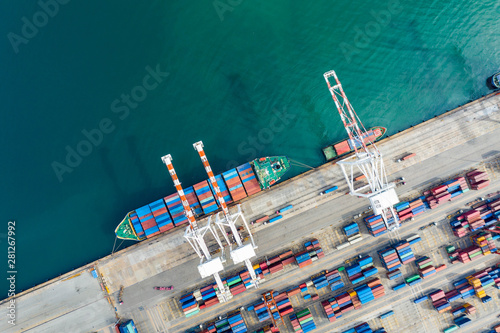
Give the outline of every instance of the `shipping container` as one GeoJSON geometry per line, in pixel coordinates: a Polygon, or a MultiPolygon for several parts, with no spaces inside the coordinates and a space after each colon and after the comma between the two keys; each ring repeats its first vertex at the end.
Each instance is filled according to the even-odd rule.
{"type": "MultiPolygon", "coordinates": [[[[231,196],[222,176],[223,175],[217,175],[214,177],[216,180],[216,182],[218,186],[224,201],[227,204],[231,204],[232,200],[231,196]]],[[[210,187],[212,191],[217,202],[218,206],[220,206],[219,200],[215,190],[212,185],[210,181],[208,181],[210,187]]]]}
{"type": "Polygon", "coordinates": [[[194,185],[193,187],[204,214],[208,214],[217,210],[218,207],[212,192],[206,180],[201,182],[194,185]]]}
{"type": "Polygon", "coordinates": [[[252,195],[261,191],[261,188],[259,183],[250,164],[251,163],[246,163],[242,165],[237,167],[237,170],[245,190],[248,196],[252,195]]]}
{"type": "Polygon", "coordinates": [[[241,182],[240,178],[236,169],[232,169],[227,171],[222,174],[232,198],[235,202],[240,200],[246,197],[247,195],[241,182]]]}

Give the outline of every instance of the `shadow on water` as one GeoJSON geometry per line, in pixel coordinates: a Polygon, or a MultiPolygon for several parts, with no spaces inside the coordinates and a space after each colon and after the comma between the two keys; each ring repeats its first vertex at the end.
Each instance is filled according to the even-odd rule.
{"type": "Polygon", "coordinates": [[[113,163],[111,162],[110,153],[110,149],[103,147],[105,148],[99,149],[100,158],[103,166],[103,169],[107,179],[111,180],[113,191],[117,197],[123,197],[126,195],[120,185],[120,182],[113,167],[113,163]]]}
{"type": "MultiPolygon", "coordinates": [[[[255,102],[252,101],[251,97],[248,92],[248,90],[243,81],[240,74],[230,74],[226,76],[228,80],[230,87],[231,95],[234,100],[235,104],[240,108],[241,112],[240,116],[245,118],[246,120],[251,121],[258,112],[255,108],[255,102]]],[[[264,113],[264,110],[261,111],[264,113]]]]}

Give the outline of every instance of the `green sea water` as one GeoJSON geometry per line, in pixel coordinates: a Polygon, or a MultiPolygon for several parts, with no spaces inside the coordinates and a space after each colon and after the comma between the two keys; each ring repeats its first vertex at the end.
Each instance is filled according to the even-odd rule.
{"type": "MultiPolygon", "coordinates": [[[[282,155],[315,167],[324,162],[320,148],[347,136],[321,74],[334,68],[351,102],[366,127],[385,125],[390,135],[486,94],[485,79],[500,68],[500,2],[492,0],[408,1],[285,1],[214,0],[193,1],[94,1],[44,0],[37,2],[4,1],[0,5],[0,55],[1,139],[0,250],[1,274],[7,277],[7,221],[15,220],[16,290],[26,289],[112,252],[115,227],[127,212],[174,192],[171,180],[159,157],[170,153],[180,179],[186,187],[207,178],[192,143],[202,139],[213,170],[218,173],[259,156],[282,155]]],[[[7,296],[8,285],[2,277],[0,295],[7,296]]],[[[288,176],[307,171],[296,167],[288,176]]]]}

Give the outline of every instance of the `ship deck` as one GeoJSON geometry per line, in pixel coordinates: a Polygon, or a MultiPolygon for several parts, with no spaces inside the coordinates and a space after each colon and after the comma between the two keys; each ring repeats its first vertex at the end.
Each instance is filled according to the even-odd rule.
{"type": "MultiPolygon", "coordinates": [[[[67,331],[82,332],[95,331],[110,332],[117,315],[125,319],[134,318],[139,332],[181,332],[212,319],[223,313],[254,302],[259,299],[262,292],[272,289],[279,291],[303,281],[320,270],[338,267],[347,259],[361,253],[372,255],[384,244],[417,232],[418,228],[433,221],[439,221],[440,233],[433,233],[431,228],[419,232],[423,240],[415,246],[415,253],[423,255],[432,254],[436,262],[448,264],[445,254],[439,247],[444,244],[460,244],[467,241],[453,236],[445,220],[449,213],[463,207],[474,198],[500,189],[499,173],[500,141],[500,95],[492,94],[380,141],[376,144],[383,154],[389,179],[405,176],[407,185],[396,189],[401,199],[417,196],[425,189],[475,166],[489,171],[492,185],[481,191],[470,191],[459,200],[448,203],[417,218],[394,233],[389,233],[377,238],[368,235],[363,223],[359,223],[364,236],[363,241],[339,252],[334,247],[345,241],[340,228],[356,214],[367,209],[368,201],[344,195],[347,190],[340,168],[334,163],[328,163],[241,201],[246,220],[254,220],[291,204],[295,207],[284,214],[284,218],[273,224],[253,226],[254,239],[259,247],[256,251],[260,259],[290,248],[299,248],[304,241],[314,237],[319,239],[326,257],[302,269],[288,269],[267,280],[259,290],[249,290],[226,303],[213,306],[190,318],[184,318],[174,297],[208,283],[211,279],[201,280],[196,269],[199,260],[182,237],[183,229],[149,239],[93,263],[104,279],[93,279],[86,266],[17,295],[17,326],[10,326],[6,320],[0,322],[0,332],[63,332],[67,331]],[[174,285],[174,292],[160,292],[152,290],[154,285],[174,285]],[[339,186],[339,191],[321,197],[317,194],[334,185],[339,186]],[[408,153],[417,153],[412,159],[399,163],[395,161],[408,153]],[[119,290],[124,285],[123,306],[116,303],[119,290]],[[100,283],[105,283],[111,295],[101,289],[100,283]]],[[[436,287],[449,289],[450,283],[469,271],[477,270],[498,261],[497,256],[491,255],[465,265],[456,264],[413,288],[410,293],[399,294],[390,290],[394,282],[386,280],[379,262],[375,261],[387,295],[329,324],[318,301],[306,302],[293,295],[292,303],[297,310],[309,306],[319,328],[313,332],[331,332],[350,328],[356,323],[367,321],[375,328],[384,326],[388,332],[436,332],[435,327],[444,328],[451,324],[451,315],[438,315],[427,303],[415,305],[409,300],[436,287]],[[392,308],[396,315],[381,321],[375,317],[392,308]]],[[[498,295],[491,295],[495,301],[483,305],[474,298],[478,312],[474,318],[482,318],[467,327],[468,332],[480,331],[496,323],[496,310],[500,304],[498,295]]],[[[251,312],[243,312],[247,323],[253,330],[261,326],[251,312]]],[[[239,270],[244,266],[228,265],[223,275],[239,270]]],[[[0,303],[0,315],[6,318],[7,309],[5,300],[0,303]]],[[[320,292],[320,301],[339,292],[320,292]]],[[[280,332],[293,332],[288,320],[280,332]]]]}

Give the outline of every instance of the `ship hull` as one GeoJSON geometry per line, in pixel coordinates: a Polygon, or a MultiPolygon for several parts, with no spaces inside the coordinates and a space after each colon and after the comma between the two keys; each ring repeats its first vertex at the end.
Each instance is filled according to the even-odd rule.
{"type": "MultiPolygon", "coordinates": [[[[331,161],[353,152],[354,148],[349,139],[345,139],[335,143],[328,146],[322,149],[322,151],[327,161],[331,161]]],[[[370,144],[377,141],[385,135],[386,131],[385,127],[380,126],[371,128],[367,131],[368,135],[364,137],[365,144],[369,145],[370,144]]]]}
{"type": "MultiPolygon", "coordinates": [[[[215,176],[216,181],[226,203],[235,203],[268,188],[278,182],[291,166],[286,156],[261,157],[215,176]]],[[[140,241],[181,226],[187,222],[179,196],[175,193],[128,213],[115,230],[116,236],[121,239],[140,241]]],[[[210,182],[205,180],[199,183],[183,189],[187,200],[193,212],[196,217],[215,213],[220,207],[219,199],[214,195],[215,191],[210,182]]]]}

